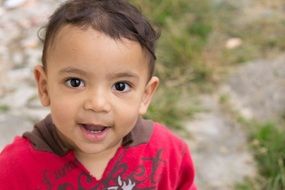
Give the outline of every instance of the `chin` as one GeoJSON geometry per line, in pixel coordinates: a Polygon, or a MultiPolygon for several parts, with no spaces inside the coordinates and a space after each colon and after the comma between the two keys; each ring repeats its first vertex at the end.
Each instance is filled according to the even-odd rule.
{"type": "Polygon", "coordinates": [[[107,149],[103,147],[98,147],[98,145],[93,145],[91,148],[89,144],[89,146],[82,146],[78,148],[80,149],[78,149],[81,153],[90,154],[96,154],[104,151],[105,150],[107,149]]]}

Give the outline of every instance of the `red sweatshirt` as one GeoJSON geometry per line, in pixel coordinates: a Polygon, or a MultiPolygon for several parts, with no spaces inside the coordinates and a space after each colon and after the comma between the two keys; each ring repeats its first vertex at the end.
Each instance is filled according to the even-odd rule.
{"type": "Polygon", "coordinates": [[[162,125],[143,120],[139,120],[131,133],[124,138],[123,144],[109,163],[104,172],[102,179],[98,180],[91,176],[87,170],[76,158],[73,151],[64,147],[49,116],[36,125],[33,131],[25,134],[21,137],[16,137],[13,143],[7,146],[0,154],[0,190],[11,190],[15,189],[24,190],[42,189],[55,190],[114,190],[150,190],[154,189],[163,190],[195,190],[194,179],[194,168],[187,145],[162,125]]]}

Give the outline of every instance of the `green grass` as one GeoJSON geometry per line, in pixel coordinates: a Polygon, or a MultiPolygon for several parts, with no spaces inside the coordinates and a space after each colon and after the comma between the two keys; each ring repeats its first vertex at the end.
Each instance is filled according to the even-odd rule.
{"type": "MultiPolygon", "coordinates": [[[[215,89],[215,85],[222,80],[229,67],[255,59],[266,58],[285,51],[285,46],[283,42],[285,41],[285,14],[275,14],[269,15],[248,21],[249,17],[244,17],[238,2],[234,1],[223,1],[221,3],[210,0],[179,0],[175,1],[171,0],[130,0],[136,5],[141,7],[142,11],[161,32],[161,37],[158,43],[157,53],[158,55],[156,74],[161,78],[161,89],[167,94],[172,92],[165,92],[170,89],[186,88],[190,89],[189,96],[195,96],[196,91],[207,91],[215,89]],[[233,49],[228,49],[224,47],[227,40],[234,37],[242,40],[241,46],[233,49]]],[[[159,99],[162,111],[165,104],[165,109],[170,109],[180,112],[180,108],[177,108],[176,102],[166,97],[161,96],[159,99]],[[162,102],[168,102],[167,104],[162,102]]],[[[184,117],[177,118],[171,111],[167,111],[164,116],[158,118],[165,118],[166,122],[170,124],[174,122],[169,120],[180,120],[184,117]]],[[[265,2],[255,0],[253,5],[261,8],[265,6],[265,2]]],[[[275,1],[276,7],[283,6],[282,1],[275,1]]],[[[153,107],[151,108],[151,114],[158,115],[153,107]]],[[[180,101],[179,95],[175,94],[175,100],[180,101]]],[[[179,114],[178,115],[185,116],[185,114],[179,114]]]]}
{"type": "Polygon", "coordinates": [[[243,126],[248,134],[248,140],[251,151],[255,158],[257,167],[258,173],[255,179],[245,179],[241,184],[236,184],[235,189],[238,190],[278,190],[285,189],[285,127],[285,120],[281,120],[277,123],[278,122],[259,122],[254,120],[250,120],[245,118],[241,116],[239,112],[233,109],[230,104],[228,94],[220,95],[220,102],[223,109],[224,113],[226,113],[238,123],[243,126]]]}
{"type": "Polygon", "coordinates": [[[5,105],[0,105],[0,113],[3,113],[9,111],[9,106],[5,105]]]}
{"type": "Polygon", "coordinates": [[[271,123],[265,123],[263,124],[257,124],[253,129],[252,137],[254,141],[252,148],[255,150],[255,156],[258,163],[260,173],[262,177],[266,179],[263,185],[264,189],[276,190],[285,189],[285,130],[277,128],[275,124],[271,123]]]}
{"type": "Polygon", "coordinates": [[[181,76],[185,78],[184,84],[195,81],[206,81],[211,71],[208,67],[205,66],[202,55],[203,49],[207,43],[210,34],[212,30],[212,25],[211,8],[208,0],[194,0],[190,1],[182,0],[177,1],[167,0],[146,0],[144,1],[132,0],[142,8],[144,13],[149,16],[155,25],[158,26],[162,34],[158,44],[158,48],[157,75],[159,75],[164,85],[168,81],[180,80],[181,76]]]}
{"type": "Polygon", "coordinates": [[[183,128],[181,124],[181,118],[192,118],[194,114],[201,111],[201,109],[198,103],[195,98],[188,98],[187,96],[187,100],[183,99],[183,92],[179,89],[173,89],[171,90],[162,88],[155,96],[152,104],[150,105],[146,118],[150,118],[154,120],[165,124],[174,129],[179,130],[183,130],[183,128]]]}
{"type": "MultiPolygon", "coordinates": [[[[244,12],[240,10],[239,1],[223,1],[219,4],[217,0],[215,5],[212,0],[146,0],[142,1],[138,0],[132,0],[135,4],[140,6],[142,10],[160,30],[162,34],[158,44],[157,52],[158,56],[156,74],[161,78],[161,86],[148,112],[147,117],[164,123],[170,126],[177,127],[181,127],[181,121],[191,118],[194,114],[202,109],[198,104],[192,104],[193,97],[198,96],[200,92],[210,92],[215,89],[215,85],[220,83],[229,69],[237,65],[242,64],[255,59],[264,59],[272,57],[284,52],[285,48],[285,15],[281,12],[277,14],[273,11],[254,19],[250,16],[244,16],[244,12]],[[225,47],[225,42],[231,38],[237,38],[241,39],[242,43],[239,47],[229,49],[225,47]],[[186,91],[188,98],[184,96],[186,91]]],[[[250,122],[240,118],[240,123],[250,127],[249,135],[252,142],[259,142],[256,144],[252,144],[252,151],[254,152],[260,174],[259,179],[248,179],[242,184],[238,184],[236,188],[240,190],[255,189],[267,189],[274,190],[285,189],[285,175],[284,170],[285,160],[284,156],[285,152],[285,132],[273,123],[262,123],[250,122]]],[[[269,1],[252,0],[253,7],[264,8],[269,1]]],[[[274,1],[277,13],[277,8],[284,6],[284,2],[280,0],[274,1]]],[[[219,98],[221,103],[227,102],[228,96],[224,95],[219,98]]],[[[257,11],[251,8],[250,12],[257,11]]]]}
{"type": "Polygon", "coordinates": [[[249,121],[241,117],[240,116],[239,121],[241,123],[249,129],[249,136],[250,146],[253,153],[257,162],[257,167],[259,172],[259,176],[255,179],[250,179],[241,184],[237,184],[236,189],[239,190],[255,189],[274,190],[278,190],[285,189],[285,133],[284,128],[277,127],[277,124],[270,122],[263,123],[259,123],[255,121],[249,121]]]}
{"type": "Polygon", "coordinates": [[[258,190],[262,189],[256,184],[257,183],[253,181],[255,180],[250,179],[246,179],[245,182],[238,184],[236,184],[235,189],[236,190],[258,190]]]}
{"type": "MultiPolygon", "coordinates": [[[[158,75],[161,81],[161,85],[158,93],[149,110],[147,116],[164,123],[175,128],[181,127],[181,121],[190,117],[199,109],[197,105],[193,106],[188,103],[189,107],[183,108],[180,106],[182,103],[181,91],[188,90],[188,94],[192,94],[191,97],[195,96],[194,91],[199,86],[209,87],[206,83],[211,75],[212,70],[205,65],[202,54],[207,43],[209,36],[212,31],[211,12],[211,8],[208,0],[195,0],[191,1],[183,0],[174,1],[170,0],[144,0],[146,1],[133,0],[133,2],[141,7],[143,11],[159,29],[162,35],[158,43],[157,53],[158,57],[156,75],[158,75]]],[[[182,101],[192,102],[190,98],[182,101]]]]}

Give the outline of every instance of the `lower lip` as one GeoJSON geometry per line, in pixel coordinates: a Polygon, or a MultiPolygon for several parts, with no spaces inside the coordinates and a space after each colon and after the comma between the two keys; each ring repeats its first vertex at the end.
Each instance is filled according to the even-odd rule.
{"type": "Polygon", "coordinates": [[[111,128],[107,128],[102,131],[103,132],[94,133],[85,129],[84,127],[80,127],[81,131],[82,131],[83,135],[88,141],[95,142],[99,142],[104,140],[107,135],[107,134],[110,129],[111,128]]]}

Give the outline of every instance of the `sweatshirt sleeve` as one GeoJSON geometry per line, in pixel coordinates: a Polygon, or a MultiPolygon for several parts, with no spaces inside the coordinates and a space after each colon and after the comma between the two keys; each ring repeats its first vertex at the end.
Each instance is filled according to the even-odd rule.
{"type": "Polygon", "coordinates": [[[187,145],[187,147],[185,149],[184,157],[183,157],[180,168],[180,176],[177,188],[177,190],[197,190],[197,188],[194,182],[195,172],[194,165],[191,157],[190,152],[187,145]]]}
{"type": "Polygon", "coordinates": [[[18,175],[19,171],[17,171],[16,163],[14,163],[14,159],[13,158],[9,159],[9,151],[8,153],[5,149],[0,155],[0,189],[16,189],[19,182],[18,179],[18,175]]]}
{"type": "Polygon", "coordinates": [[[25,176],[22,169],[23,167],[22,165],[27,165],[27,163],[24,163],[20,164],[23,157],[23,153],[21,150],[22,144],[13,144],[6,146],[0,154],[0,189],[14,190],[15,189],[27,189],[26,186],[27,181],[26,180],[25,176]]]}

